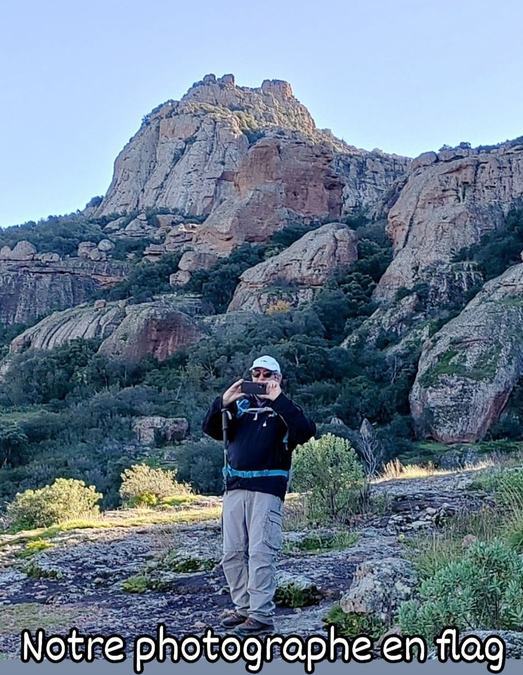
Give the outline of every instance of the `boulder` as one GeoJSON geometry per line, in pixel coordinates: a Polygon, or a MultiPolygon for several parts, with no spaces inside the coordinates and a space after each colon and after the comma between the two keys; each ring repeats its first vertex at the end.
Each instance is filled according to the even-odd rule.
{"type": "Polygon", "coordinates": [[[177,351],[187,347],[199,341],[204,334],[198,322],[183,312],[178,310],[167,299],[154,302],[135,305],[128,305],[125,309],[125,316],[122,321],[100,346],[99,353],[105,354],[111,358],[130,364],[139,363],[146,355],[151,355],[159,361],[163,361],[177,351]]]}
{"type": "Polygon", "coordinates": [[[16,260],[21,261],[32,260],[37,252],[36,248],[33,244],[26,240],[22,240],[17,243],[13,249],[10,254],[10,260],[16,260]]]}
{"type": "Polygon", "coordinates": [[[340,604],[343,611],[347,613],[367,614],[380,619],[386,624],[391,624],[400,605],[404,601],[410,599],[414,592],[417,584],[417,576],[412,563],[403,559],[386,557],[381,559],[369,560],[360,564],[356,571],[350,589],[341,597],[340,604]]]}
{"type": "Polygon", "coordinates": [[[189,424],[186,418],[168,418],[160,416],[149,416],[137,418],[133,421],[133,431],[135,432],[138,442],[147,446],[155,446],[162,443],[167,443],[181,441],[186,437],[189,429],[189,424]]]}
{"type": "Polygon", "coordinates": [[[111,240],[107,239],[103,239],[98,243],[97,247],[101,252],[107,253],[113,250],[115,246],[115,245],[111,240]]]}
{"type": "Polygon", "coordinates": [[[488,282],[458,316],[447,323],[434,335],[424,343],[416,377],[410,395],[411,412],[419,434],[447,443],[474,442],[482,439],[501,414],[515,385],[523,375],[523,262],[510,268],[502,275],[488,282]]]}
{"type": "Polygon", "coordinates": [[[92,251],[96,250],[97,246],[96,243],[88,241],[83,241],[79,243],[77,251],[78,257],[83,258],[89,258],[92,251]]]}
{"type": "Polygon", "coordinates": [[[227,311],[235,311],[241,309],[245,311],[265,311],[282,298],[294,305],[302,301],[310,300],[314,295],[310,292],[322,288],[328,278],[337,272],[345,271],[357,258],[357,238],[354,232],[342,223],[330,223],[308,233],[279,254],[243,272],[233,297],[227,311]]]}
{"type": "Polygon", "coordinates": [[[134,306],[124,301],[110,302],[102,301],[92,305],[84,305],[51,314],[19,335],[11,343],[9,351],[13,354],[30,349],[50,350],[77,338],[89,339],[93,338],[102,339],[99,351],[111,358],[122,360],[128,363],[134,363],[149,354],[163,360],[180,348],[196,342],[203,334],[198,321],[190,315],[198,313],[197,300],[191,307],[191,302],[184,299],[171,296],[165,296],[155,301],[134,306]]]}

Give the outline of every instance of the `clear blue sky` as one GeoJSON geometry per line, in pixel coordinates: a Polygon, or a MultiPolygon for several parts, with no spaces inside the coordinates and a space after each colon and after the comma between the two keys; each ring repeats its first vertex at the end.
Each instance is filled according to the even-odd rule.
{"type": "Polygon", "coordinates": [[[355,146],[414,156],[423,151],[458,142],[494,143],[523,134],[522,48],[523,3],[518,0],[334,0],[319,2],[287,0],[244,1],[108,0],[3,0],[0,5],[2,32],[0,48],[0,227],[81,209],[92,196],[105,193],[110,181],[115,156],[140,125],[142,116],[164,100],[179,97],[206,73],[234,73],[239,85],[258,86],[265,77],[290,81],[296,96],[308,107],[319,127],[326,127],[355,146]]]}

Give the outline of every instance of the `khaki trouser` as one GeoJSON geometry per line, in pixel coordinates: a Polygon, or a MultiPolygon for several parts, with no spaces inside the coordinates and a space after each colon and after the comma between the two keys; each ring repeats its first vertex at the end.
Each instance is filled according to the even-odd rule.
{"type": "Polygon", "coordinates": [[[276,589],[275,568],[276,555],[282,544],[282,500],[274,495],[240,489],[235,489],[225,493],[223,500],[222,526],[223,532],[223,552],[222,565],[236,611],[244,615],[272,625],[272,615],[275,607],[273,597],[276,589]]]}

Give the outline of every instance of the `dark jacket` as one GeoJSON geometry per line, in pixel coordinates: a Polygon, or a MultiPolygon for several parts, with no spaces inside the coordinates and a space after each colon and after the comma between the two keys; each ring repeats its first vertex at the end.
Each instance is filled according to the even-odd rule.
{"type": "MultiPolygon", "coordinates": [[[[316,425],[304,415],[303,410],[282,393],[273,401],[247,396],[226,407],[231,415],[228,427],[228,463],[232,469],[241,471],[264,470],[278,470],[289,471],[291,466],[291,454],[293,449],[313,437],[316,432],[316,425]],[[245,399],[247,399],[251,407],[267,406],[270,410],[256,415],[242,411],[242,406],[246,406],[245,399]]],[[[228,475],[227,480],[227,489],[247,489],[276,495],[284,499],[288,481],[284,476],[241,477],[228,475]]],[[[203,431],[216,440],[222,440],[222,397],[216,397],[203,422],[203,431]]]]}

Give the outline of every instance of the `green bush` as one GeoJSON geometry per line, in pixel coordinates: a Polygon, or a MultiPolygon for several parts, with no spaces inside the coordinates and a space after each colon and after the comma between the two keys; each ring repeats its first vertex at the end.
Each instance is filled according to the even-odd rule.
{"type": "Polygon", "coordinates": [[[523,562],[515,552],[502,542],[496,541],[489,543],[479,542],[471,546],[460,561],[451,562],[421,584],[418,600],[410,600],[402,604],[399,611],[399,623],[403,633],[421,635],[430,641],[446,626],[454,626],[459,629],[495,630],[499,629],[520,630],[523,624],[523,562]]]}
{"type": "Polygon", "coordinates": [[[332,606],[322,621],[328,626],[333,625],[336,629],[336,633],[347,638],[352,638],[362,635],[367,635],[376,641],[385,632],[386,627],[383,621],[378,617],[366,614],[353,612],[345,613],[338,603],[332,606]]]}
{"type": "Polygon", "coordinates": [[[176,475],[174,471],[166,470],[159,468],[153,468],[145,464],[137,464],[125,470],[121,475],[122,482],[119,492],[123,507],[131,508],[142,506],[155,506],[163,500],[176,495],[187,495],[192,493],[188,485],[176,482],[176,475]]]}
{"type": "Polygon", "coordinates": [[[99,512],[98,502],[102,499],[102,495],[95,490],[94,486],[87,487],[83,481],[73,479],[57,478],[53,484],[36,490],[29,489],[16,495],[15,499],[8,505],[7,512],[8,523],[12,529],[17,530],[45,527],[71,519],[76,518],[97,516],[99,512]]]}
{"type": "Polygon", "coordinates": [[[308,517],[315,522],[340,520],[345,518],[350,512],[354,512],[358,507],[366,487],[364,470],[355,452],[347,440],[332,434],[327,434],[319,439],[312,439],[296,449],[293,476],[293,486],[295,490],[311,492],[308,502],[308,517]]]}
{"type": "Polygon", "coordinates": [[[210,494],[217,495],[223,492],[223,479],[222,470],[224,462],[224,456],[223,445],[219,442],[212,439],[203,439],[197,442],[186,442],[176,448],[176,456],[177,474],[180,480],[189,482],[193,489],[200,494],[210,494]]]}

